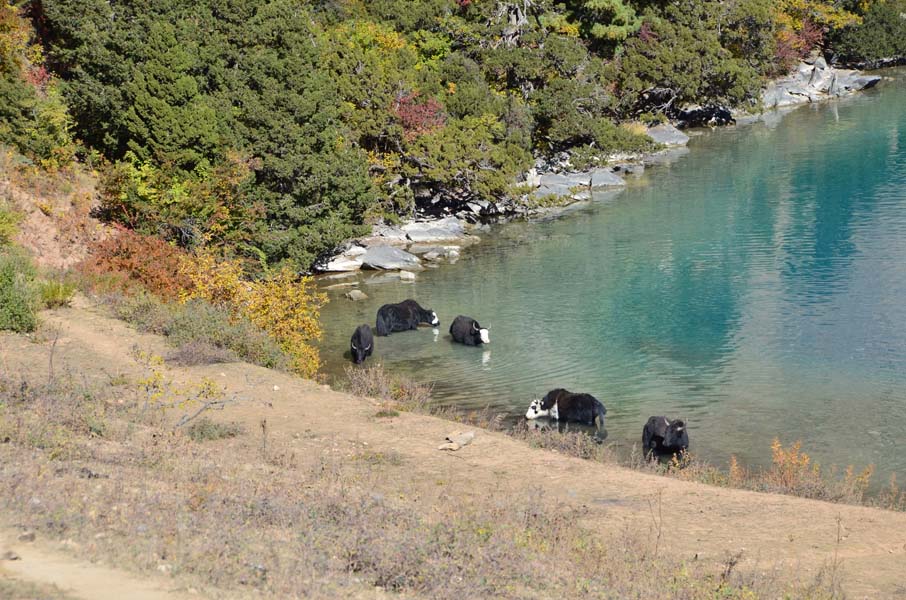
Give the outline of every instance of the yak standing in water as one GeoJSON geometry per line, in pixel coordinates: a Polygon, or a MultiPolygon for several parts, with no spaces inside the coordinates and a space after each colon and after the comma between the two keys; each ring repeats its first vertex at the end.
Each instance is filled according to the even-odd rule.
{"type": "Polygon", "coordinates": [[[585,393],[573,393],[561,388],[549,392],[541,399],[533,400],[525,416],[528,419],[535,419],[541,417],[548,417],[554,421],[575,422],[596,426],[598,430],[603,430],[606,410],[603,404],[592,395],[585,393]]]}
{"type": "Polygon", "coordinates": [[[489,333],[487,328],[482,328],[478,322],[472,318],[460,315],[455,318],[450,327],[449,331],[452,337],[453,341],[470,346],[477,346],[483,344],[489,343],[489,333]]]}
{"type": "Polygon", "coordinates": [[[385,304],[378,309],[376,320],[376,332],[378,336],[387,336],[394,332],[404,331],[417,329],[418,325],[422,323],[434,326],[439,325],[439,319],[434,311],[422,308],[415,300],[408,299],[396,304],[385,304]]]}
{"type": "Polygon", "coordinates": [[[643,452],[647,456],[653,453],[658,454],[675,454],[688,450],[689,440],[684,421],[679,419],[672,421],[663,416],[652,416],[648,420],[643,429],[642,441],[643,445],[643,452]]]}
{"type": "Polygon", "coordinates": [[[351,337],[350,347],[352,358],[354,363],[359,364],[363,363],[368,356],[371,356],[373,349],[373,336],[371,328],[368,324],[363,324],[358,326],[351,337]]]}

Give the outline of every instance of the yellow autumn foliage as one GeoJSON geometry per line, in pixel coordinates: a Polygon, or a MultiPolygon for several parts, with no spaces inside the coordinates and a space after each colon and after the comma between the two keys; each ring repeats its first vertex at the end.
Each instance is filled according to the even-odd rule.
{"type": "Polygon", "coordinates": [[[805,21],[809,20],[820,26],[838,29],[848,26],[857,24],[861,22],[861,18],[845,9],[836,3],[818,0],[777,0],[775,19],[781,30],[788,28],[794,31],[798,31],[802,28],[805,21]]]}
{"type": "Polygon", "coordinates": [[[244,317],[271,335],[291,359],[291,369],[302,376],[311,377],[316,374],[320,365],[319,353],[313,342],[320,340],[322,335],[319,319],[321,307],[327,302],[326,296],[313,290],[311,278],[298,276],[288,268],[267,273],[260,280],[246,280],[240,262],[233,260],[219,260],[207,252],[183,259],[179,271],[192,282],[192,288],[181,296],[182,300],[200,298],[244,317]]]}

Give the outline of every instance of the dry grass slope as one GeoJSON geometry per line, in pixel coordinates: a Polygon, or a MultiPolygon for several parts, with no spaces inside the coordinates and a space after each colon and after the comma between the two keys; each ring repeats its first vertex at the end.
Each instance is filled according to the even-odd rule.
{"type": "Polygon", "coordinates": [[[583,510],[564,509],[535,494],[457,498],[455,489],[448,494],[457,501],[427,506],[404,493],[392,494],[380,485],[386,471],[408,469],[405,456],[308,432],[305,452],[270,437],[266,420],[257,431],[224,430],[210,422],[195,420],[196,430],[173,427],[178,411],[148,408],[141,385],[88,386],[70,378],[56,377],[47,385],[16,379],[5,373],[0,382],[0,507],[43,536],[73,540],[82,556],[145,572],[163,572],[201,589],[219,588],[266,597],[337,597],[378,590],[435,598],[666,597],[684,598],[837,597],[836,573],[824,571],[817,582],[792,582],[771,571],[745,572],[736,568],[737,557],[729,557],[721,569],[659,555],[657,541],[629,534],[603,537],[578,525],[583,510]]]}

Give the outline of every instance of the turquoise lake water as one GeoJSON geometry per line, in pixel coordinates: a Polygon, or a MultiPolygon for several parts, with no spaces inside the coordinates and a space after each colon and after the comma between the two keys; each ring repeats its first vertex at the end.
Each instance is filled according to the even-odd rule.
{"type": "Polygon", "coordinates": [[[864,95],[820,105],[803,107],[761,123],[702,132],[691,139],[688,153],[668,165],[651,167],[619,195],[603,195],[569,213],[546,221],[500,225],[479,244],[465,251],[458,263],[420,273],[415,283],[361,283],[370,299],[353,304],[334,291],[323,315],[327,335],[322,350],[328,373],[335,377],[349,361],[341,356],[357,323],[373,323],[378,306],[411,297],[439,313],[439,336],[429,328],[377,339],[374,359],[392,370],[434,383],[437,402],[474,408],[491,407],[518,418],[532,399],[557,386],[593,394],[607,405],[609,442],[636,444],[648,415],[666,415],[688,419],[692,449],[709,460],[724,464],[731,453],[747,464],[769,464],[771,440],[777,435],[785,444],[801,438],[804,448],[823,464],[876,464],[882,479],[894,471],[906,481],[906,118],[906,70],[888,70],[886,81],[864,95]],[[481,349],[451,344],[446,329],[457,314],[468,314],[490,328],[491,343],[481,349]]]}

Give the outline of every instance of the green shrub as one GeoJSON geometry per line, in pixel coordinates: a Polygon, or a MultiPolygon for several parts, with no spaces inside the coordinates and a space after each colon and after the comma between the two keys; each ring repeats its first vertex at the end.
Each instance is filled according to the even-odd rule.
{"type": "Polygon", "coordinates": [[[276,341],[264,331],[243,317],[233,317],[228,311],[214,306],[202,300],[194,299],[178,306],[168,332],[169,337],[177,344],[183,344],[193,341],[202,340],[216,347],[230,350],[246,361],[269,368],[287,368],[287,358],[276,341]]]}
{"type": "Polygon", "coordinates": [[[638,35],[627,42],[615,76],[619,86],[620,103],[623,114],[634,114],[662,112],[667,113],[688,103],[716,103],[734,106],[752,104],[761,88],[762,76],[749,60],[749,56],[734,56],[735,40],[724,37],[717,17],[722,13],[721,3],[712,1],[700,2],[683,1],[665,6],[663,10],[646,10],[643,27],[638,35]]]}
{"type": "Polygon", "coordinates": [[[34,283],[35,273],[34,267],[28,258],[15,251],[8,250],[0,253],[0,330],[9,330],[21,333],[34,331],[37,326],[37,319],[38,299],[34,283]]]}
{"type": "Polygon", "coordinates": [[[160,335],[168,335],[174,318],[173,314],[175,305],[165,303],[149,293],[142,293],[128,296],[116,295],[111,295],[107,299],[115,315],[119,318],[133,325],[140,331],[160,335]]]}
{"type": "Polygon", "coordinates": [[[38,283],[39,296],[43,307],[49,309],[66,306],[70,304],[75,291],[75,285],[70,282],[59,280],[49,280],[38,283]]]}
{"type": "Polygon", "coordinates": [[[220,423],[212,420],[206,417],[200,417],[185,431],[193,441],[199,442],[217,440],[236,437],[244,432],[241,425],[236,423],[220,423]]]}
{"type": "Polygon", "coordinates": [[[166,356],[166,361],[181,366],[191,366],[206,365],[230,362],[234,362],[238,360],[236,356],[232,351],[215,346],[205,341],[195,340],[180,345],[173,351],[166,356]]]}
{"type": "Polygon", "coordinates": [[[872,2],[863,19],[862,24],[843,29],[833,36],[831,42],[833,48],[846,62],[871,62],[886,58],[906,57],[906,4],[906,0],[889,0],[882,2],[872,2]]]}
{"type": "Polygon", "coordinates": [[[0,248],[9,245],[13,237],[17,231],[17,226],[20,219],[20,215],[7,206],[4,201],[0,201],[0,248]]]}
{"type": "MultiPolygon", "coordinates": [[[[180,362],[192,345],[202,344],[211,349],[219,349],[231,352],[243,360],[268,368],[286,369],[288,365],[288,359],[276,341],[265,332],[243,317],[233,317],[227,310],[216,307],[205,301],[196,298],[185,303],[166,303],[147,293],[130,296],[112,296],[108,299],[115,314],[141,331],[166,336],[171,343],[179,348],[173,357],[174,362],[180,362]]],[[[219,359],[227,359],[226,355],[221,354],[219,359]]]]}

